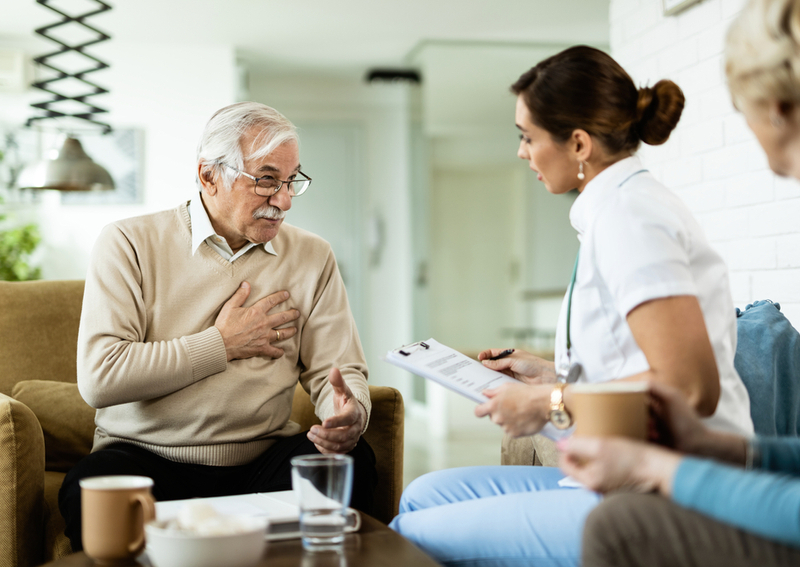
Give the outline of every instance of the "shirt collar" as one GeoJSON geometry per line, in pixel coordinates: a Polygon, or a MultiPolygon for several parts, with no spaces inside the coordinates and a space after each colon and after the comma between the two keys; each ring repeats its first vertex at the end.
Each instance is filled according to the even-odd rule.
{"type": "Polygon", "coordinates": [[[636,173],[644,171],[641,161],[637,156],[631,156],[615,163],[603,170],[588,183],[572,205],[569,217],[572,225],[581,236],[588,227],[594,217],[600,209],[602,204],[610,198],[615,190],[636,173]]]}
{"type": "MultiPolygon", "coordinates": [[[[214,230],[206,210],[202,203],[201,195],[198,193],[197,198],[190,201],[189,211],[191,223],[192,243],[192,255],[194,255],[202,243],[209,238],[213,238],[218,236],[214,230]]],[[[271,240],[263,244],[264,250],[273,255],[277,256],[277,252],[274,249],[271,240]]]]}

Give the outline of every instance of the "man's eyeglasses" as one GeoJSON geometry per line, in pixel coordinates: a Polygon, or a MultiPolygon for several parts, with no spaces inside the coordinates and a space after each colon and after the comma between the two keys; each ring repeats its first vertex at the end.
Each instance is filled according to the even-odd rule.
{"type": "Polygon", "coordinates": [[[308,188],[312,180],[302,172],[298,171],[297,175],[303,177],[286,180],[278,180],[271,176],[255,177],[243,171],[222,162],[221,164],[253,180],[254,182],[254,191],[258,196],[270,197],[278,192],[284,184],[287,184],[287,189],[290,196],[293,197],[303,194],[308,188]]]}

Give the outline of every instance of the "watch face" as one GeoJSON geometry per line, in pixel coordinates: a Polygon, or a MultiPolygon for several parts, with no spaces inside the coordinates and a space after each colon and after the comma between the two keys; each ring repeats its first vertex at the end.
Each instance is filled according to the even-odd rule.
{"type": "Polygon", "coordinates": [[[572,425],[572,421],[571,417],[567,411],[559,409],[550,411],[550,420],[556,428],[563,430],[568,428],[572,425]]]}

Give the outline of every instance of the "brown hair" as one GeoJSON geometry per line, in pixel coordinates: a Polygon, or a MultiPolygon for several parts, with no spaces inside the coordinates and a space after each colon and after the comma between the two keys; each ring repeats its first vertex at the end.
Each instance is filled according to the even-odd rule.
{"type": "Polygon", "coordinates": [[[642,141],[651,145],[664,144],[679,121],[684,105],[684,94],[673,81],[661,80],[652,87],[637,89],[631,78],[617,62],[604,52],[588,46],[574,46],[542,61],[521,76],[511,87],[512,92],[522,98],[531,114],[534,123],[548,132],[555,141],[562,143],[569,139],[575,129],[582,129],[598,140],[610,155],[635,151],[642,141]]]}

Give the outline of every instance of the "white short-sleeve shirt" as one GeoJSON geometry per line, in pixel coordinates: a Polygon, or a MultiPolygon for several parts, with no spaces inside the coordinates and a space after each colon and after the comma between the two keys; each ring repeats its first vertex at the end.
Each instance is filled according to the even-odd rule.
{"type": "MultiPolygon", "coordinates": [[[[711,248],[698,224],[682,201],[645,170],[637,157],[630,157],[613,164],[590,181],[570,210],[570,220],[582,244],[572,299],[570,334],[571,341],[570,360],[584,367],[578,381],[597,382],[621,378],[649,370],[649,364],[631,333],[625,316],[636,307],[649,300],[681,295],[692,295],[698,298],[715,356],[721,384],[721,395],[715,413],[704,421],[716,429],[747,435],[754,434],[748,393],[734,366],[736,342],[736,320],[726,267],[721,257],[711,248]]],[[[563,364],[567,360],[566,345],[567,297],[562,304],[556,335],[556,365],[563,364]]]]}

